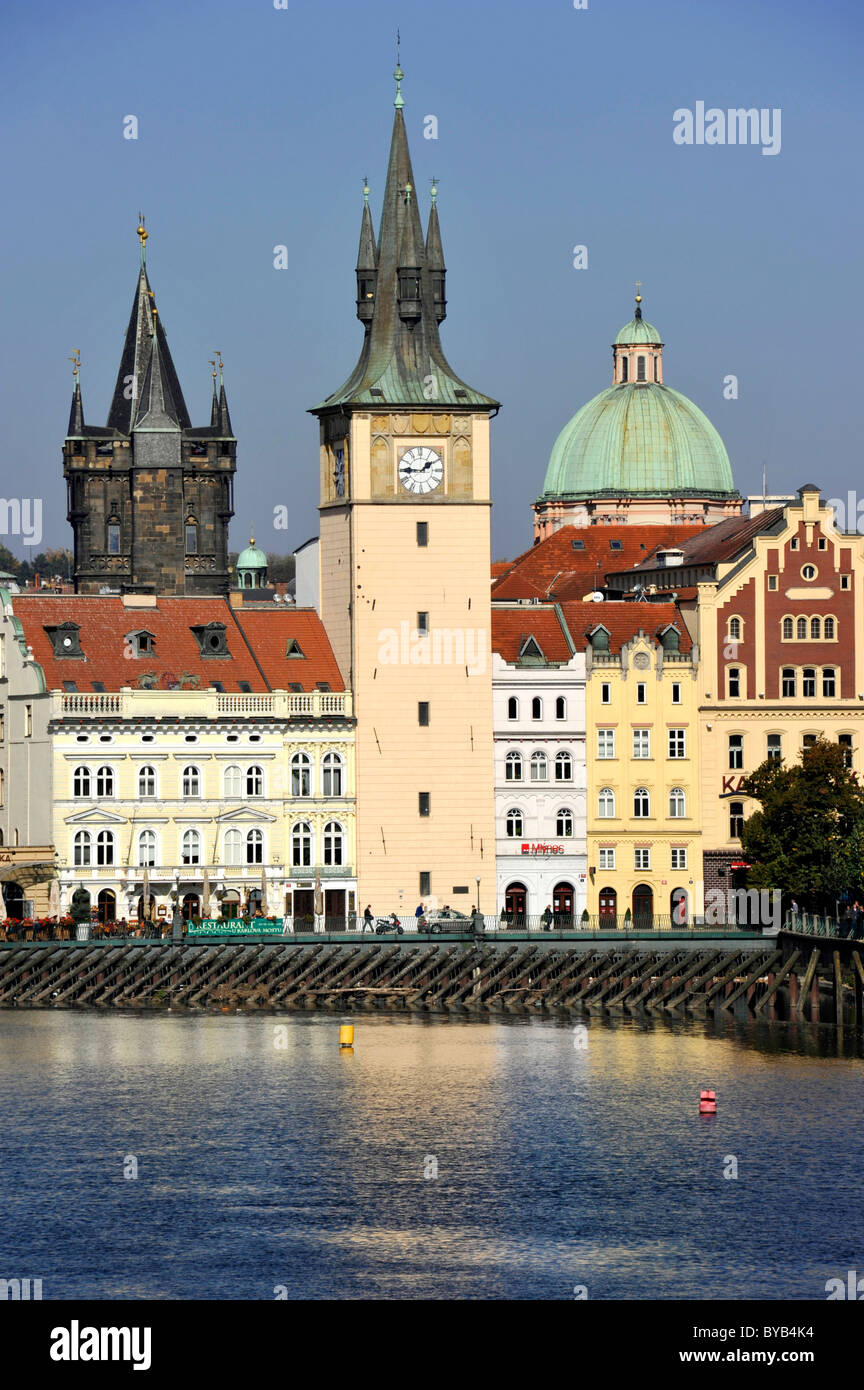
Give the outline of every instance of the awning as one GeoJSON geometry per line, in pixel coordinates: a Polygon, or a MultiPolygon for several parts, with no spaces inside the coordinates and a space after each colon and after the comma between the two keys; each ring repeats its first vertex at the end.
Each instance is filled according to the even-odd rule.
{"type": "Polygon", "coordinates": [[[5,865],[0,870],[0,880],[17,882],[24,888],[51,881],[56,872],[55,866],[53,861],[21,862],[5,865]]]}

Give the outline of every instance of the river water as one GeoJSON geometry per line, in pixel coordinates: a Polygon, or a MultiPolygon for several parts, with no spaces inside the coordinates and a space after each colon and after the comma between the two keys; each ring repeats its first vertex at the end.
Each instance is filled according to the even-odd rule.
{"type": "Polygon", "coordinates": [[[550,1021],[478,1022],[357,1016],[354,1053],[339,1052],[337,1016],[154,1016],[0,1010],[0,1278],[42,1278],[44,1299],[496,1298],[571,1299],[582,1285],[590,1299],[824,1299],[826,1280],[864,1269],[864,1062],[860,1037],[806,1024],[586,1022],[586,1031],[550,1021]],[[717,1089],[718,1116],[699,1117],[699,1090],[717,1089]]]}

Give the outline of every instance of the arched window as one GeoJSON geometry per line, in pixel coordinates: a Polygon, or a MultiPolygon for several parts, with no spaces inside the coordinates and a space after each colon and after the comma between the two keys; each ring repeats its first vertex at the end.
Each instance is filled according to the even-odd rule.
{"type": "Polygon", "coordinates": [[[822,673],[822,691],[823,697],[832,698],[836,698],[836,673],[834,668],[823,668],[822,673]]]}
{"type": "Polygon", "coordinates": [[[568,808],[562,808],[558,810],[556,817],[556,836],[563,838],[570,838],[573,834],[573,816],[572,811],[568,808]]]}
{"type": "Polygon", "coordinates": [[[323,762],[323,796],[339,797],[343,795],[343,761],[340,755],[334,752],[326,753],[323,762]]]}
{"type": "Polygon", "coordinates": [[[599,818],[614,818],[616,813],[615,808],[615,793],[610,787],[605,787],[600,790],[598,797],[598,814],[599,818]]]}
{"type": "Polygon", "coordinates": [[[835,636],[835,619],[829,616],[824,619],[824,624],[823,635],[825,640],[834,640],[835,636]]]}
{"type": "Polygon", "coordinates": [[[669,814],[670,818],[681,818],[686,816],[686,801],[685,794],[682,788],[675,787],[670,790],[669,797],[669,814]]]}
{"type": "Polygon", "coordinates": [[[782,624],[782,634],[784,640],[792,640],[794,635],[794,626],[792,616],[783,617],[782,624]]]}
{"type": "Polygon", "coordinates": [[[240,767],[236,765],[230,765],[225,769],[223,778],[224,784],[224,793],[226,797],[233,798],[239,798],[242,794],[242,773],[240,767]]]}
{"type": "Polygon", "coordinates": [[[782,668],[782,696],[787,698],[796,696],[796,672],[795,668],[788,668],[782,668]]]}
{"type": "Polygon", "coordinates": [[[512,808],[507,812],[506,823],[506,832],[508,837],[513,838],[521,838],[523,834],[523,816],[521,811],[517,808],[512,808]]]}
{"type": "Polygon", "coordinates": [[[323,853],[325,866],[338,866],[343,864],[344,856],[344,831],[342,825],[335,821],[331,821],[325,824],[323,853]]]}
{"type": "Polygon", "coordinates": [[[112,521],[107,526],[107,550],[109,554],[119,554],[121,541],[121,529],[120,525],[112,521]]]}
{"type": "Polygon", "coordinates": [[[815,698],[816,694],[816,673],[814,668],[804,668],[802,674],[802,696],[805,698],[815,698]]]}
{"type": "Polygon", "coordinates": [[[639,787],[634,791],[633,806],[633,815],[637,818],[643,818],[650,816],[650,797],[648,789],[644,787],[639,787]]]}
{"type": "Polygon", "coordinates": [[[97,840],[97,865],[102,866],[114,865],[115,860],[115,836],[113,831],[103,830],[98,833],[97,840]]]}
{"type": "Polygon", "coordinates": [[[294,825],[292,832],[292,864],[297,867],[307,867],[311,865],[312,859],[311,855],[312,837],[311,825],[305,821],[294,825]]]}
{"type": "Polygon", "coordinates": [[[80,766],[75,769],[73,776],[73,793],[74,797],[84,797],[89,798],[91,793],[91,774],[89,768],[80,766]]]}
{"type": "Polygon", "coordinates": [[[556,698],[556,720],[562,720],[566,719],[566,699],[562,696],[556,698]]]}
{"type": "Polygon", "coordinates": [[[264,792],[264,777],[262,768],[257,765],[251,765],[246,772],[246,796],[262,796],[264,792]]]}
{"type": "Polygon", "coordinates": [[[627,355],[622,355],[621,360],[621,378],[622,382],[627,382],[629,374],[629,361],[627,355]]]}
{"type": "Polygon", "coordinates": [[[508,698],[508,720],[517,720],[519,712],[519,702],[517,697],[513,696],[508,698]]]}
{"type": "Polygon", "coordinates": [[[556,755],[555,764],[555,781],[571,781],[573,776],[572,767],[572,759],[570,754],[566,752],[560,752],[556,755]]]}
{"type": "Polygon", "coordinates": [[[104,765],[97,770],[96,779],[96,796],[99,798],[109,798],[115,796],[115,784],[114,771],[110,766],[104,765]]]}
{"type": "Polygon", "coordinates": [[[182,778],[182,794],[184,798],[197,798],[201,796],[200,783],[200,773],[198,768],[193,765],[188,765],[183,769],[182,778]]]}
{"type": "Polygon", "coordinates": [[[728,628],[728,636],[730,640],[741,640],[741,620],[737,617],[733,617],[729,619],[728,628]]]}
{"type": "Polygon", "coordinates": [[[532,699],[532,720],[538,720],[542,719],[542,700],[539,696],[532,699]]]}
{"type": "Polygon", "coordinates": [[[91,837],[88,831],[80,830],[74,835],[74,866],[89,866],[91,862],[91,837]]]}
{"type": "Polygon", "coordinates": [[[231,866],[240,865],[242,856],[241,854],[242,840],[241,832],[237,828],[232,828],[225,833],[224,842],[224,857],[226,865],[231,866]]]}
{"type": "Polygon", "coordinates": [[[185,526],[185,544],[186,554],[193,555],[198,554],[198,528],[197,523],[193,517],[188,517],[185,526]]]}
{"type": "Polygon", "coordinates": [[[657,354],[653,354],[653,378],[656,382],[659,379],[658,374],[658,365],[659,359],[657,354]]]}
{"type": "Polygon", "coordinates": [[[646,361],[645,356],[639,355],[637,358],[637,381],[642,382],[646,381],[646,361]]]}
{"type": "Polygon", "coordinates": [[[531,754],[530,769],[530,777],[531,781],[546,781],[548,777],[548,767],[547,758],[545,752],[538,751],[531,754]]]}
{"type": "Polygon", "coordinates": [[[138,846],[137,863],[139,867],[152,867],[156,865],[156,831],[151,829],[145,829],[140,832],[138,839],[138,846]]]}
{"type": "Polygon", "coordinates": [[[505,765],[505,780],[512,781],[521,781],[523,772],[523,761],[520,753],[514,751],[507,754],[505,765]]]}
{"type": "Polygon", "coordinates": [[[735,801],[729,803],[730,829],[730,838],[740,838],[743,831],[744,819],[744,809],[743,802],[735,801]]]}
{"type": "Polygon", "coordinates": [[[821,637],[821,622],[819,617],[812,617],[810,625],[810,636],[811,640],[819,640],[821,637]]]}
{"type": "Polygon", "coordinates": [[[100,922],[105,923],[115,921],[116,915],[116,896],[113,890],[108,889],[104,889],[99,892],[97,900],[98,916],[100,922]]]}
{"type": "Polygon", "coordinates": [[[247,832],[246,841],[246,864],[259,864],[263,863],[263,835],[261,831],[257,829],[252,829],[247,832]]]}
{"type": "Polygon", "coordinates": [[[146,765],[139,770],[138,779],[138,794],[139,798],[154,798],[156,795],[156,771],[154,767],[150,765],[146,765]]]}
{"type": "Polygon", "coordinates": [[[291,762],[291,779],[292,795],[296,797],[306,797],[311,796],[311,760],[308,754],[301,752],[293,755],[291,762]]]}
{"type": "Polygon", "coordinates": [[[201,840],[200,833],[194,829],[187,829],[183,834],[182,838],[181,857],[184,865],[194,865],[201,862],[201,840]]]}
{"type": "Polygon", "coordinates": [[[806,640],[807,636],[807,620],[803,617],[799,617],[797,621],[797,640],[806,640]]]}

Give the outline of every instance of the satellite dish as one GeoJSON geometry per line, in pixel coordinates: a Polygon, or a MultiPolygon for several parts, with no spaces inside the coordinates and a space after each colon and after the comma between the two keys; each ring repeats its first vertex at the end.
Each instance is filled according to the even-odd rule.
{"type": "Polygon", "coordinates": [[[605,595],[600,591],[594,591],[591,595],[591,602],[601,602],[605,601],[605,595]]]}

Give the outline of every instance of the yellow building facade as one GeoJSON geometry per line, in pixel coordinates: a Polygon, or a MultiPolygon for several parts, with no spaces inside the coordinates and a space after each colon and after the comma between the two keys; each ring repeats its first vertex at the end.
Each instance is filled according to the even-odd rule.
{"type": "Polygon", "coordinates": [[[624,926],[629,912],[635,926],[682,924],[704,912],[701,844],[697,666],[681,618],[669,605],[656,606],[651,604],[611,603],[602,607],[590,633],[586,675],[586,704],[588,912],[593,925],[624,926]]]}

